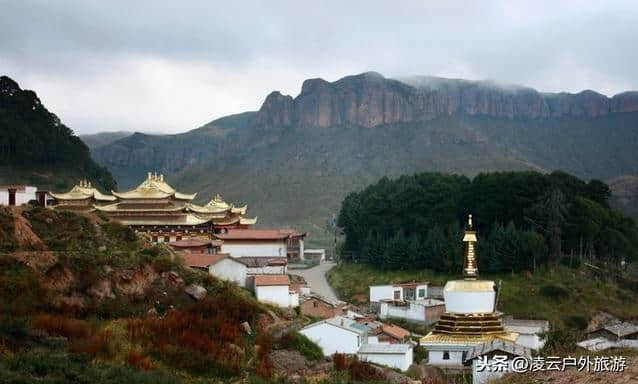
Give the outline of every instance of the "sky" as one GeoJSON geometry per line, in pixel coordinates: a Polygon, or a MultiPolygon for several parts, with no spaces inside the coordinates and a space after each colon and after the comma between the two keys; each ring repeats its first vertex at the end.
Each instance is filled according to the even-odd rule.
{"type": "Polygon", "coordinates": [[[67,1],[0,0],[0,72],[16,80],[22,88],[35,90],[46,107],[78,134],[120,130],[166,133],[184,132],[226,115],[259,109],[265,97],[275,89],[296,97],[304,79],[320,77],[330,81],[361,72],[376,71],[387,77],[427,75],[526,85],[547,92],[593,90],[611,96],[622,91],[638,89],[638,1],[514,1],[373,1],[160,1],[87,0],[67,1]]]}

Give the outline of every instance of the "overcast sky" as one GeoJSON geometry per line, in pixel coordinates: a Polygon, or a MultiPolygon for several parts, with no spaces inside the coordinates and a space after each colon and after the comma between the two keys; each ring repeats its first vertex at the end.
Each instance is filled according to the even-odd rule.
{"type": "Polygon", "coordinates": [[[259,108],[266,95],[275,89],[296,96],[304,79],[318,77],[333,81],[343,76],[373,70],[389,77],[430,75],[480,80],[485,79],[531,86],[542,91],[579,91],[590,88],[609,95],[638,87],[638,1],[427,1],[271,1],[255,2],[233,1],[54,1],[0,0],[0,73],[14,78],[22,87],[35,90],[47,107],[78,133],[124,130],[163,132],[180,132],[193,129],[215,118],[259,108]]]}

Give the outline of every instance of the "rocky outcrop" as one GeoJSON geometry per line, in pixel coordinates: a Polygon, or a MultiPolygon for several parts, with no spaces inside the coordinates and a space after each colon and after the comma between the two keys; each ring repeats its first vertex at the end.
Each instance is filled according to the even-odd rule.
{"type": "Polygon", "coordinates": [[[610,98],[590,90],[575,94],[563,93],[556,94],[540,93],[531,88],[499,85],[494,83],[424,77],[410,79],[403,82],[386,78],[376,73],[365,73],[360,75],[346,77],[332,83],[319,79],[306,80],[299,95],[295,98],[274,91],[267,97],[255,120],[256,126],[271,127],[301,126],[322,127],[345,125],[356,125],[366,127],[373,127],[385,124],[407,123],[427,121],[441,116],[460,115],[485,116],[507,119],[541,119],[567,117],[578,117],[593,118],[613,113],[638,111],[638,92],[623,93],[610,98]]]}

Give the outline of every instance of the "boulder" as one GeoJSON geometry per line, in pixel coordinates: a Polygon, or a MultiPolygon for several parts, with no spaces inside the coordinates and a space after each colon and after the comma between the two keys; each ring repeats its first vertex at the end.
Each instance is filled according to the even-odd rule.
{"type": "Polygon", "coordinates": [[[205,297],[207,292],[205,288],[199,285],[193,284],[192,284],[185,287],[184,290],[186,293],[196,300],[201,300],[205,297]]]}
{"type": "Polygon", "coordinates": [[[250,335],[252,332],[252,330],[249,323],[247,322],[243,322],[242,324],[241,322],[241,327],[244,332],[250,335]]]}

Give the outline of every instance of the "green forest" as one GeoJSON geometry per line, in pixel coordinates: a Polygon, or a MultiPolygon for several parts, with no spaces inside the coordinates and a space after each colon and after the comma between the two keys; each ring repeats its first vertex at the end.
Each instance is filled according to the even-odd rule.
{"type": "Polygon", "coordinates": [[[30,182],[34,179],[28,175],[33,172],[40,173],[52,171],[58,174],[59,178],[63,178],[71,174],[87,178],[108,191],[115,188],[115,181],[107,169],[98,165],[91,159],[88,147],[82,142],[80,138],[74,135],[72,130],[63,124],[57,116],[46,109],[33,91],[20,89],[19,85],[7,76],[0,76],[0,166],[10,167],[17,175],[15,182],[30,182]]]}
{"type": "Polygon", "coordinates": [[[346,237],[341,254],[342,261],[366,263],[383,270],[425,268],[441,272],[456,273],[461,271],[463,248],[462,239],[464,223],[468,214],[473,214],[475,227],[478,232],[478,247],[479,271],[491,273],[531,271],[543,265],[562,263],[574,267],[583,262],[602,263],[615,267],[638,258],[638,228],[634,220],[609,207],[610,190],[606,184],[598,180],[586,182],[566,173],[557,171],[549,174],[528,171],[482,173],[471,179],[465,176],[439,173],[423,173],[391,179],[384,178],[360,191],[351,193],[343,200],[338,222],[346,237]]]}

